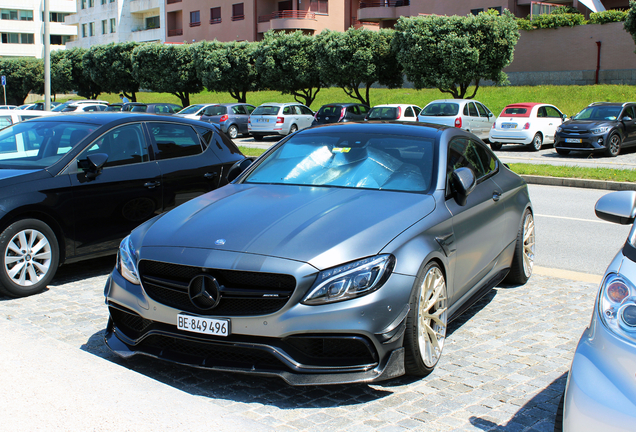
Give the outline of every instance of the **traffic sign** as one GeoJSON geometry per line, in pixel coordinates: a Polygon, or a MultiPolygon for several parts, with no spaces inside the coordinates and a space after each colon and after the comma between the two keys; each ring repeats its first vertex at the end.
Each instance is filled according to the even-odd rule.
{"type": "Polygon", "coordinates": [[[6,76],[2,75],[1,78],[1,84],[4,86],[6,86],[6,76]]]}

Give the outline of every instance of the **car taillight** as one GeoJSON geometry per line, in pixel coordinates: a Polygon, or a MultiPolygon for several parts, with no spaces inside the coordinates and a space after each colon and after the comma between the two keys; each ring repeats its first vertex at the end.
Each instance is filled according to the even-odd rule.
{"type": "Polygon", "coordinates": [[[340,121],[344,118],[344,117],[346,113],[346,108],[344,107],[342,107],[339,119],[337,120],[340,121]]]}
{"type": "Polygon", "coordinates": [[[398,110],[397,119],[400,119],[401,115],[401,107],[398,107],[398,110]]]}
{"type": "Polygon", "coordinates": [[[529,122],[525,123],[525,124],[523,129],[526,130],[530,128],[530,123],[529,122]]]}
{"type": "Polygon", "coordinates": [[[248,117],[248,124],[251,124],[251,117],[248,117]]]}
{"type": "Polygon", "coordinates": [[[461,117],[457,117],[455,120],[455,127],[461,128],[462,124],[462,120],[461,117]]]}
{"type": "Polygon", "coordinates": [[[318,116],[318,112],[317,111],[314,115],[314,120],[317,121],[318,121],[317,116],[318,116]]]}
{"type": "Polygon", "coordinates": [[[220,122],[223,122],[228,120],[228,116],[226,113],[224,116],[223,114],[220,118],[220,122]]]}
{"type": "Polygon", "coordinates": [[[492,125],[492,129],[495,129],[496,127],[496,123],[495,121],[492,125]]]}
{"type": "Polygon", "coordinates": [[[282,123],[284,123],[284,117],[277,117],[277,121],[276,122],[277,124],[282,123]]]}

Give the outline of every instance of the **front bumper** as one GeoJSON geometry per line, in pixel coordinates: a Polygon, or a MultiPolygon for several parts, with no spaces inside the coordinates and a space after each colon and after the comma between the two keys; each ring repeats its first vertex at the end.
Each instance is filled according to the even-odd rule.
{"type": "Polygon", "coordinates": [[[598,152],[605,151],[606,147],[605,145],[608,138],[608,134],[593,134],[589,133],[585,134],[571,134],[560,132],[556,132],[554,147],[559,149],[573,151],[598,152]],[[577,140],[581,142],[567,142],[567,140],[577,140]]]}
{"type": "Polygon", "coordinates": [[[567,432],[603,431],[604,432],[633,431],[636,423],[636,347],[618,338],[599,322],[595,313],[591,325],[583,334],[577,346],[567,382],[564,406],[563,430],[567,432]]]}
{"type": "MultiPolygon", "coordinates": [[[[130,284],[114,269],[105,288],[106,301],[109,307],[110,317],[105,340],[112,351],[124,358],[139,354],[200,368],[280,377],[292,385],[329,384],[378,381],[393,378],[404,374],[403,334],[409,309],[409,296],[415,278],[393,273],[382,288],[366,296],[328,305],[313,306],[301,305],[300,301],[315,279],[307,276],[307,265],[295,272],[293,268],[299,263],[287,262],[286,273],[295,273],[298,283],[291,297],[280,310],[258,315],[235,315],[212,316],[203,314],[199,316],[230,319],[231,334],[227,337],[202,335],[177,329],[177,314],[184,312],[195,315],[190,311],[168,306],[152,298],[142,286],[130,284]],[[303,271],[307,277],[298,277],[303,271]]],[[[281,264],[280,259],[268,258],[281,264]]],[[[269,267],[267,261],[262,267],[269,267]]]]}

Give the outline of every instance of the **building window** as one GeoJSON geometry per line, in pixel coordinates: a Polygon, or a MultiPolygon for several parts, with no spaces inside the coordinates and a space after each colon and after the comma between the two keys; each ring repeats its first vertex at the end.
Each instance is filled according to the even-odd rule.
{"type": "Polygon", "coordinates": [[[86,0],[81,0],[81,9],[85,9],[86,7],[86,0]]]}
{"type": "Polygon", "coordinates": [[[111,3],[115,2],[115,0],[109,0],[109,3],[111,3]]]}
{"type": "Polygon", "coordinates": [[[191,11],[190,14],[190,27],[199,26],[200,26],[201,22],[200,21],[200,11],[191,11]]]}
{"type": "Polygon", "coordinates": [[[67,16],[71,14],[67,13],[51,12],[50,14],[49,21],[51,22],[55,22],[64,23],[66,15],[67,16]]]}
{"type": "Polygon", "coordinates": [[[310,11],[318,13],[321,13],[328,14],[328,0],[311,0],[310,3],[310,11]]]}
{"type": "Polygon", "coordinates": [[[27,21],[33,21],[33,11],[29,10],[23,10],[21,11],[20,12],[20,20],[27,21]]]}
{"type": "Polygon", "coordinates": [[[105,0],[101,0],[101,4],[104,5],[105,5],[107,1],[105,0]]]}
{"type": "Polygon", "coordinates": [[[33,10],[14,10],[2,9],[0,13],[0,18],[3,20],[16,20],[29,21],[33,21],[33,10]]]}
{"type": "Polygon", "coordinates": [[[237,4],[233,4],[232,7],[232,21],[243,20],[244,18],[244,3],[239,3],[237,4]]]}
{"type": "Polygon", "coordinates": [[[103,20],[101,21],[102,27],[102,35],[107,34],[107,20],[103,20]]]}
{"type": "Polygon", "coordinates": [[[87,24],[82,24],[82,36],[84,39],[87,35],[87,24]]]}
{"type": "Polygon", "coordinates": [[[220,23],[221,21],[221,7],[215,7],[210,9],[210,24],[220,23]]]}
{"type": "Polygon", "coordinates": [[[22,33],[23,34],[17,33],[2,33],[1,39],[2,43],[17,44],[34,44],[34,34],[22,33]]]}
{"type": "Polygon", "coordinates": [[[484,9],[483,8],[479,8],[477,9],[471,9],[471,14],[474,15],[478,15],[479,13],[484,11],[484,9]]]}
{"type": "Polygon", "coordinates": [[[50,38],[50,44],[53,45],[64,45],[68,42],[70,41],[70,36],[60,35],[51,35],[50,38]]]}
{"type": "Polygon", "coordinates": [[[110,21],[110,33],[115,33],[116,31],[116,20],[115,18],[111,18],[110,21]]]}
{"type": "Polygon", "coordinates": [[[10,10],[2,9],[1,12],[1,19],[6,20],[18,20],[18,11],[16,10],[10,10]]]}
{"type": "Polygon", "coordinates": [[[89,36],[95,36],[95,24],[96,23],[93,22],[89,23],[89,36]]]}
{"type": "Polygon", "coordinates": [[[94,7],[94,0],[88,0],[88,6],[90,7],[94,7]]]}
{"type": "Polygon", "coordinates": [[[160,17],[158,16],[154,16],[152,17],[147,17],[145,21],[146,23],[146,29],[153,29],[160,28],[160,17]]]}

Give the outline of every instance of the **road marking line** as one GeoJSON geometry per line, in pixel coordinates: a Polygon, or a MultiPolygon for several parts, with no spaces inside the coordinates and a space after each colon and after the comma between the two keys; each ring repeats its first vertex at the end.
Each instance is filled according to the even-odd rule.
{"type": "Polygon", "coordinates": [[[533,216],[562,219],[576,221],[590,222],[606,224],[615,225],[617,224],[601,220],[594,220],[588,219],[576,218],[561,216],[548,215],[540,214],[536,214],[533,216]]]}
{"type": "Polygon", "coordinates": [[[554,277],[565,279],[573,280],[582,282],[600,284],[602,279],[602,275],[597,275],[567,270],[558,269],[552,268],[547,268],[535,265],[533,268],[533,272],[538,275],[554,277]]]}

